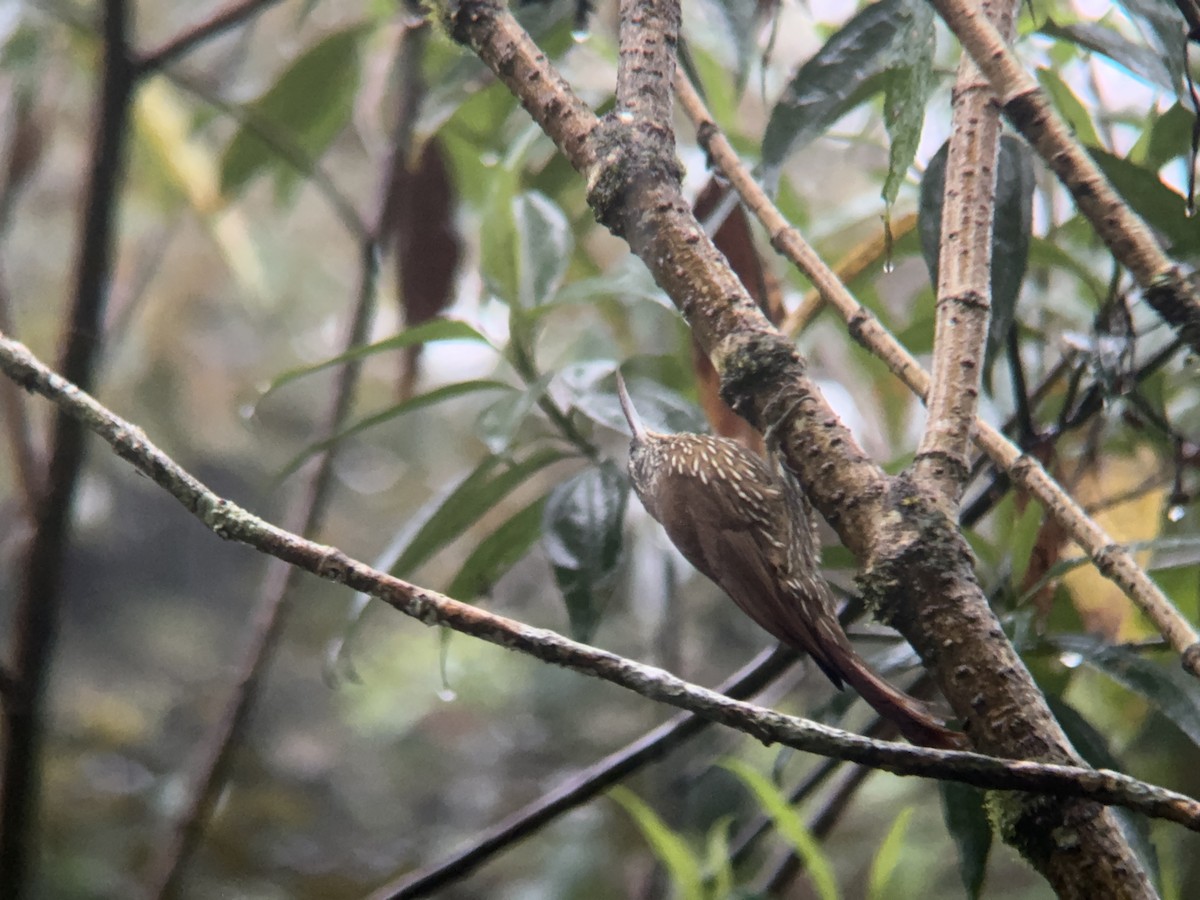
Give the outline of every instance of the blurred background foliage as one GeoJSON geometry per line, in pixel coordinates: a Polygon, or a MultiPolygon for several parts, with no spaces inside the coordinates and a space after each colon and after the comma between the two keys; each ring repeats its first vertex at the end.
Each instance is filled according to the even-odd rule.
{"type": "MultiPolygon", "coordinates": [[[[768,642],[716,589],[690,572],[628,493],[612,370],[622,363],[643,416],[661,428],[726,430],[683,323],[624,245],[593,223],[582,182],[479,62],[418,20],[419,9],[375,0],[363,3],[279,2],[144,79],[136,93],[98,395],[221,493],[277,521],[322,443],[319,425],[366,260],[380,262],[363,380],[337,443],[336,488],[319,539],[452,595],[714,685],[768,642]],[[367,241],[377,209],[386,210],[377,247],[367,241]]],[[[353,897],[467,843],[473,834],[664,719],[667,711],[609,687],[466,638],[443,635],[307,578],[292,600],[229,784],[185,882],[185,897],[353,897]]],[[[265,563],[245,549],[216,541],[157,488],[93,446],[79,499],[54,676],[38,888],[45,898],[131,897],[180,802],[186,774],[225,700],[265,563]]],[[[956,46],[920,3],[710,1],[684,4],[687,64],[737,148],[777,183],[779,203],[827,259],[846,266],[852,290],[917,354],[931,349],[937,216],[936,151],[946,137],[956,46]]],[[[440,896],[547,898],[752,896],[784,852],[797,851],[808,867],[784,896],[957,897],[1044,897],[1047,888],[989,833],[977,793],[871,774],[819,844],[802,825],[829,805],[821,791],[788,814],[778,798],[822,763],[712,731],[632,778],[621,793],[573,811],[440,896]],[[773,834],[731,867],[727,841],[764,810],[776,822],[773,834]]],[[[1197,619],[1196,465],[1200,401],[1194,363],[1144,305],[1050,175],[1012,142],[1001,170],[997,302],[983,412],[1036,452],[1118,540],[1138,542],[1141,558],[1187,616],[1197,619]]],[[[1192,794],[1200,792],[1198,693],[1116,589],[1081,562],[1037,506],[1009,492],[981,465],[963,512],[983,582],[1024,656],[1089,759],[1192,794]]],[[[101,48],[93,4],[0,2],[0,102],[7,171],[0,224],[0,325],[52,360],[67,304],[101,48]]],[[[1200,228],[1185,212],[1192,113],[1182,92],[1184,25],[1169,5],[1050,2],[1021,10],[1019,53],[1126,198],[1185,263],[1200,251],[1200,228]]],[[[922,408],[827,315],[798,335],[829,398],[872,455],[894,471],[911,459],[922,408]]],[[[614,3],[583,21],[571,3],[525,3],[520,17],[593,109],[608,108],[615,72],[614,3]]],[[[776,319],[799,304],[810,287],[743,224],[726,233],[722,248],[776,319]]],[[[1200,894],[1200,838],[1177,827],[1131,820],[1130,828],[1169,898],[1200,894]]],[[[766,695],[781,708],[858,729],[867,711],[803,671],[766,695]]],[[[0,611],[9,614],[24,534],[15,466],[0,467],[0,611]]],[[[193,3],[136,4],[135,48],[157,48],[206,13],[193,3]]],[[[896,680],[913,659],[883,632],[860,625],[863,650],[896,680]]],[[[710,180],[690,125],[678,120],[679,149],[692,195],[710,180]]],[[[50,410],[29,401],[29,435],[40,450],[50,410]]],[[[830,577],[849,588],[853,560],[830,546],[830,577]]]]}

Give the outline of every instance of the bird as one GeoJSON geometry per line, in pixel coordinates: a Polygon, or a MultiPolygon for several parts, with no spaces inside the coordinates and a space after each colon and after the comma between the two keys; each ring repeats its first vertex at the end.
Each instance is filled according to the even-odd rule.
{"type": "Polygon", "coordinates": [[[806,654],[839,690],[849,684],[882,716],[894,723],[900,733],[913,744],[946,749],[962,747],[964,736],[945,727],[919,702],[881,679],[855,651],[836,617],[832,590],[819,572],[819,548],[814,513],[796,477],[774,457],[774,464],[730,439],[694,433],[658,433],[645,428],[633,407],[623,377],[617,371],[617,390],[622,409],[632,431],[628,467],[632,487],[649,514],[662,526],[671,542],[700,573],[719,586],[747,616],[779,641],[806,654]]]}

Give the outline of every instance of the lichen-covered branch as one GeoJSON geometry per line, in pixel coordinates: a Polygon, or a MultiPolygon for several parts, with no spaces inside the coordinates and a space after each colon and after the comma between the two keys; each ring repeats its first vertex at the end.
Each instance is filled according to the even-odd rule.
{"type": "Polygon", "coordinates": [[[982,787],[1063,796],[1088,797],[1098,803],[1120,805],[1200,831],[1200,801],[1111,771],[996,758],[974,753],[934,750],[874,740],[742,702],[679,679],[665,671],[484,610],[380,572],[338,550],[281,529],[217,495],[168,456],[139,429],[45,366],[22,344],[0,333],[0,370],[24,389],[44,396],[110,445],[115,453],[168,492],[218,537],[245,544],[322,578],[372,595],[427,626],[443,626],[549,663],[610,682],[638,694],[742,731],[763,742],[860,763],[897,774],[954,780],[982,787]]]}

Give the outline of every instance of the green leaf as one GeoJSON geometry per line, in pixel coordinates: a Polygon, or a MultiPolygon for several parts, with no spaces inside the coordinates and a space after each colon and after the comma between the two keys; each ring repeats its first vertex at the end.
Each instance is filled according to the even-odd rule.
{"type": "Polygon", "coordinates": [[[907,830],[915,808],[910,806],[905,808],[898,814],[876,853],[870,872],[867,897],[871,900],[882,900],[887,894],[887,889],[898,866],[903,849],[907,830]]]}
{"type": "Polygon", "coordinates": [[[911,28],[911,43],[905,43],[900,50],[900,59],[888,74],[885,84],[884,121],[890,137],[888,170],[881,193],[884,203],[890,208],[896,198],[900,186],[913,162],[920,140],[926,106],[935,82],[933,71],[935,40],[932,15],[925,24],[911,28]]]}
{"type": "Polygon", "coordinates": [[[801,820],[797,811],[790,805],[786,796],[762,774],[745,762],[732,758],[727,758],[720,764],[741,780],[752,791],[761,807],[773,821],[780,833],[804,862],[818,896],[823,900],[837,900],[840,894],[830,861],[814,837],[801,820]]]}
{"type": "Polygon", "coordinates": [[[734,817],[726,815],[719,818],[712,824],[707,838],[705,872],[710,881],[708,896],[716,900],[724,900],[735,897],[735,878],[729,844],[728,833],[734,817]]]}
{"type": "Polygon", "coordinates": [[[1200,694],[1195,687],[1195,681],[1175,662],[1163,664],[1152,661],[1133,651],[1122,647],[1108,645],[1097,639],[1082,635],[1059,635],[1047,639],[1048,643],[1062,651],[1076,653],[1090,666],[1113,680],[1145,698],[1190,739],[1200,747],[1200,694]]]}
{"type": "MultiPolygon", "coordinates": [[[[677,391],[652,379],[626,375],[627,385],[636,410],[648,428],[666,433],[683,432],[703,432],[708,429],[703,414],[677,391]]],[[[610,365],[604,368],[603,377],[598,377],[590,384],[569,378],[570,370],[564,370],[564,384],[572,390],[572,403],[581,413],[597,423],[623,434],[629,434],[629,429],[615,392],[615,381],[610,374],[614,368],[610,365]],[[613,386],[603,391],[599,385],[601,380],[613,386]]],[[[579,370],[592,365],[583,363],[579,370]]]]}
{"type": "Polygon", "coordinates": [[[501,454],[509,448],[518,430],[529,414],[542,398],[556,373],[550,372],[543,374],[521,391],[514,391],[508,396],[499,400],[482,412],[476,425],[476,431],[492,454],[501,454]]]}
{"type": "Polygon", "coordinates": [[[474,380],[449,384],[415,396],[362,419],[342,429],[330,438],[308,445],[285,465],[277,477],[281,480],[292,474],[312,456],[354,435],[418,409],[473,392],[500,390],[515,392],[510,384],[494,380],[474,380]]]}
{"type": "Polygon", "coordinates": [[[993,831],[985,806],[985,793],[978,788],[956,782],[938,781],[944,819],[947,829],[957,848],[959,873],[968,897],[973,900],[980,897],[985,877],[988,858],[993,839],[993,831]]]}
{"type": "Polygon", "coordinates": [[[460,535],[504,497],[538,471],[565,458],[566,454],[559,450],[543,449],[535,452],[520,462],[513,462],[494,456],[488,457],[451,492],[406,545],[389,569],[390,574],[402,578],[407,577],[435,553],[460,535]]]}
{"type": "Polygon", "coordinates": [[[524,557],[542,533],[542,517],[547,497],[542,497],[512,516],[477,546],[448,587],[447,593],[454,598],[467,601],[488,593],[496,582],[517,562],[524,557]]]}
{"type": "Polygon", "coordinates": [[[1046,68],[1037,69],[1038,81],[1049,96],[1058,111],[1066,121],[1079,141],[1090,147],[1100,146],[1101,142],[1095,128],[1088,110],[1071,89],[1054,70],[1046,68]]]}
{"type": "Polygon", "coordinates": [[[283,135],[292,144],[300,148],[314,161],[320,157],[348,121],[358,88],[358,47],[365,28],[357,26],[330,34],[295,59],[264,94],[246,107],[247,121],[238,129],[223,156],[220,169],[220,190],[225,195],[237,194],[255,175],[272,166],[284,177],[296,177],[291,167],[276,166],[279,156],[262,133],[283,135]]]}
{"type": "Polygon", "coordinates": [[[1112,185],[1128,204],[1152,227],[1161,232],[1169,244],[1172,253],[1187,256],[1200,252],[1200,230],[1195,219],[1187,216],[1185,198],[1163,183],[1156,172],[1102,150],[1091,148],[1090,153],[1112,185]]]}
{"type": "Polygon", "coordinates": [[[598,466],[586,469],[555,488],[551,493],[544,512],[543,525],[543,546],[553,568],[555,579],[566,604],[572,635],[583,642],[589,640],[600,620],[602,608],[613,588],[621,551],[623,522],[629,488],[628,481],[612,462],[607,461],[598,466]]]}
{"type": "Polygon", "coordinates": [[[1038,30],[1042,34],[1055,39],[1069,42],[1084,49],[1102,54],[1141,78],[1169,91],[1175,91],[1175,86],[1171,72],[1159,55],[1145,46],[1134,43],[1110,28],[1098,23],[1082,22],[1060,25],[1048,17],[1038,30]]]}
{"type": "Polygon", "coordinates": [[[1124,0],[1121,4],[1133,18],[1145,37],[1155,48],[1163,65],[1171,74],[1173,81],[1173,89],[1178,93],[1184,76],[1185,43],[1185,29],[1179,13],[1174,4],[1160,0],[1124,0]]]}
{"type": "MultiPolygon", "coordinates": [[[[1032,199],[1035,181],[1028,150],[1019,139],[1005,135],[1001,141],[997,164],[995,213],[992,241],[992,266],[990,276],[991,312],[985,357],[984,378],[989,380],[992,365],[1005,342],[1015,320],[1016,307],[1028,262],[1032,230],[1032,199]]],[[[945,174],[949,145],[947,140],[930,161],[922,179],[918,217],[918,228],[922,251],[935,289],[938,281],[942,216],[945,186],[945,174]]]]}
{"type": "Polygon", "coordinates": [[[932,12],[927,4],[913,0],[882,0],[869,5],[855,16],[798,70],[772,111],[763,140],[762,155],[765,183],[775,185],[784,160],[825,131],[844,114],[886,85],[876,77],[900,64],[911,65],[907,54],[912,48],[923,46],[932,25],[932,12]],[[870,83],[870,93],[862,90],[870,83]]]}
{"type": "Polygon", "coordinates": [[[561,284],[570,260],[574,240],[568,220],[560,207],[544,195],[535,191],[525,192],[510,198],[506,190],[498,190],[489,206],[488,223],[481,236],[482,272],[485,284],[489,291],[507,304],[526,309],[534,307],[552,298],[561,284]]]}
{"type": "Polygon", "coordinates": [[[609,796],[629,814],[650,845],[655,855],[665,867],[678,895],[686,900],[705,900],[701,863],[682,838],[670,829],[656,813],[627,788],[616,786],[610,790],[609,796]]]}
{"type": "Polygon", "coordinates": [[[259,404],[268,396],[290,382],[323,370],[366,358],[377,353],[401,349],[421,344],[443,341],[462,340],[491,344],[485,336],[466,322],[449,319],[434,319],[372,344],[362,346],[316,364],[286,371],[271,382],[259,398],[259,404]]]}
{"type": "Polygon", "coordinates": [[[1189,152],[1194,119],[1194,112],[1177,102],[1164,113],[1154,118],[1152,127],[1148,129],[1130,154],[1131,160],[1153,171],[1157,171],[1166,163],[1176,158],[1186,156],[1189,152]]]}

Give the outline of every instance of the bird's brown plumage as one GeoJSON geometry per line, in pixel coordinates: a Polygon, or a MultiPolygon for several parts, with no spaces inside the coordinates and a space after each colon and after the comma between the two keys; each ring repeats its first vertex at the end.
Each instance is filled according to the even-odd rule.
{"type": "Polygon", "coordinates": [[[962,736],[943,727],[918,702],[878,677],[855,652],[837,620],[830,589],[819,573],[814,517],[802,490],[791,474],[728,439],[692,434],[662,434],[643,430],[626,407],[634,432],[629,465],[632,483],[645,508],[661,524],[674,545],[696,569],[720,586],[751,619],[779,640],[808,654],[839,689],[847,682],[912,742],[935,747],[961,746],[962,736]]]}

